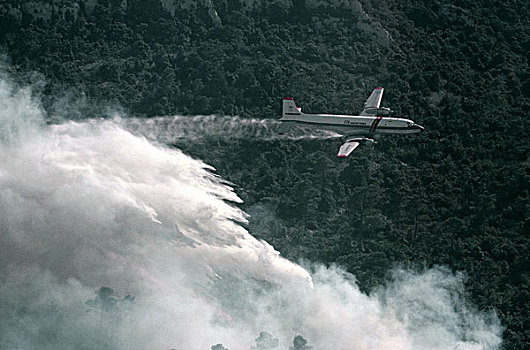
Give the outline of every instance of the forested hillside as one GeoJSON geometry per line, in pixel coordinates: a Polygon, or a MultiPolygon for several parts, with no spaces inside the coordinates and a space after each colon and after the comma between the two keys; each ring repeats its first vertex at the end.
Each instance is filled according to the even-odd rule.
{"type": "Polygon", "coordinates": [[[176,114],[192,115],[203,114],[236,115],[246,118],[278,118],[281,97],[293,96],[306,112],[357,113],[374,86],[385,86],[384,104],[426,127],[422,135],[381,137],[377,146],[356,151],[346,160],[336,158],[339,140],[258,140],[235,138],[228,135],[198,141],[180,140],[174,146],[216,167],[218,174],[236,184],[244,209],[251,214],[249,229],[256,236],[264,239],[289,258],[341,264],[356,276],[365,291],[379,285],[394,265],[415,269],[443,265],[468,274],[469,301],[482,310],[496,309],[505,328],[505,349],[524,349],[530,344],[529,322],[530,288],[530,139],[529,135],[530,87],[530,8],[526,1],[346,1],[334,6],[307,5],[305,1],[275,2],[266,8],[249,10],[222,0],[212,1],[216,17],[209,8],[169,11],[157,1],[130,1],[126,10],[115,1],[100,1],[90,12],[81,4],[78,15],[44,20],[23,12],[19,17],[1,11],[0,45],[11,60],[11,68],[21,80],[32,80],[39,71],[48,83],[40,86],[50,118],[75,101],[84,101],[80,110],[66,109],[69,118],[104,115],[106,109],[121,107],[127,115],[145,117],[176,114]]]}

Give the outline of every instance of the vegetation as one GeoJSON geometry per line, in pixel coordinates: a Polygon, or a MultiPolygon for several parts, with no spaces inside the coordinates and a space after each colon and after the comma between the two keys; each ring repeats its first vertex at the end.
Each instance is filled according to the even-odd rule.
{"type": "MultiPolygon", "coordinates": [[[[291,95],[309,112],[357,112],[372,89],[380,85],[387,88],[384,103],[427,127],[422,136],[381,138],[378,147],[354,153],[347,161],[335,159],[338,141],[268,141],[223,138],[191,144],[186,139],[175,145],[215,166],[222,176],[237,184],[244,208],[253,215],[249,227],[252,233],[270,242],[287,257],[340,264],[358,277],[361,287],[368,290],[382,281],[391,267],[399,265],[417,269],[442,264],[467,273],[470,300],[481,309],[496,309],[505,327],[505,349],[524,349],[530,342],[528,306],[530,302],[529,242],[530,222],[530,139],[529,135],[530,81],[528,54],[530,47],[530,9],[525,1],[361,1],[360,6],[312,9],[296,3],[292,9],[278,7],[268,12],[247,13],[218,5],[222,24],[216,24],[202,12],[177,11],[173,17],[155,1],[133,2],[128,12],[111,5],[98,4],[89,15],[82,7],[79,18],[44,22],[28,16],[1,18],[0,43],[6,48],[15,70],[21,73],[38,70],[50,80],[43,89],[48,110],[53,114],[58,96],[69,90],[88,100],[120,105],[134,115],[147,117],[172,113],[238,115],[245,117],[276,118],[281,97],[291,95]]],[[[309,348],[298,340],[293,349],[309,348]]]]}

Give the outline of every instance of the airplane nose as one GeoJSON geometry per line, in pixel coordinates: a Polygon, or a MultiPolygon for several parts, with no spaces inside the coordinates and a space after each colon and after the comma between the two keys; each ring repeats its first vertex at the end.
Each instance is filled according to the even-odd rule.
{"type": "Polygon", "coordinates": [[[418,129],[419,129],[420,132],[424,131],[424,127],[418,124],[414,124],[414,127],[418,129]]]}

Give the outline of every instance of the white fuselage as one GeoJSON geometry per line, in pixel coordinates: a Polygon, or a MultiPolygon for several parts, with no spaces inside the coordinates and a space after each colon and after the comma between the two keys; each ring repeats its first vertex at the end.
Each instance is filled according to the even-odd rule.
{"type": "Polygon", "coordinates": [[[332,131],[342,135],[367,135],[397,133],[404,134],[421,132],[424,128],[408,119],[384,116],[357,116],[330,114],[307,114],[297,111],[294,113],[284,113],[280,121],[296,124],[306,128],[332,131]]]}

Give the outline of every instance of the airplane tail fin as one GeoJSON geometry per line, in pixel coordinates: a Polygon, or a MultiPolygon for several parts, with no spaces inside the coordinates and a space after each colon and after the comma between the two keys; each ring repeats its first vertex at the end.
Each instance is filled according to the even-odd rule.
{"type": "Polygon", "coordinates": [[[302,115],[301,108],[297,107],[292,97],[285,97],[287,98],[283,98],[282,105],[282,119],[287,117],[289,120],[290,118],[289,117],[294,117],[300,115],[302,115]]]}

